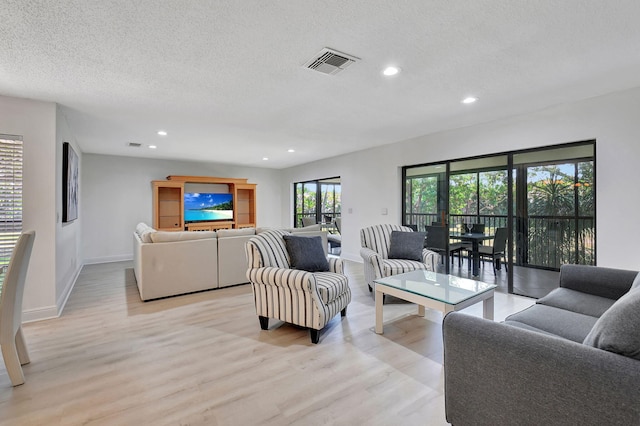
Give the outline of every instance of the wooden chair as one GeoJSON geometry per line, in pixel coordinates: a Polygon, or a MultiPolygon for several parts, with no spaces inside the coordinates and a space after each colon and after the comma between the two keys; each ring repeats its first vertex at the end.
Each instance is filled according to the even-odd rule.
{"type": "Polygon", "coordinates": [[[8,375],[14,387],[24,383],[24,375],[21,366],[30,362],[29,356],[21,328],[22,322],[22,302],[26,275],[35,237],[35,231],[22,232],[13,251],[4,280],[0,300],[0,345],[8,375]]]}

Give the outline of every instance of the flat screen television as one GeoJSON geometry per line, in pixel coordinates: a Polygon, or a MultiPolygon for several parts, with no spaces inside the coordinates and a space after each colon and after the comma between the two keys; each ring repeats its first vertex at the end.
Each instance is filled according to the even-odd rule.
{"type": "Polygon", "coordinates": [[[233,220],[233,195],[229,193],[201,193],[191,192],[184,194],[184,217],[185,223],[190,223],[208,221],[233,220]]]}

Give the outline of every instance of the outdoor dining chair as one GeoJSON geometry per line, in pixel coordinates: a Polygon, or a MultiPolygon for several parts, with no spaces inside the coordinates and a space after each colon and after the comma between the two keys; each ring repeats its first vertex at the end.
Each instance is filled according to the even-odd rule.
{"type": "MultiPolygon", "coordinates": [[[[495,234],[493,246],[479,246],[479,254],[481,260],[489,259],[492,261],[494,273],[496,272],[496,266],[500,264],[501,260],[507,271],[506,250],[508,236],[508,232],[507,228],[497,228],[495,234]]],[[[469,254],[469,260],[471,263],[471,258],[469,254]]]]}

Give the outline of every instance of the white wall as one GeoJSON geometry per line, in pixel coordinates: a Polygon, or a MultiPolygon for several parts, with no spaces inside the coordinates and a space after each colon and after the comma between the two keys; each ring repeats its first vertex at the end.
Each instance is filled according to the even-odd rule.
{"type": "Polygon", "coordinates": [[[636,163],[640,156],[640,88],[575,103],[558,106],[536,113],[426,136],[280,171],[275,170],[179,161],[155,160],[87,154],[81,154],[80,209],[79,218],[75,223],[62,225],[55,217],[61,213],[61,143],[67,140],[78,146],[62,115],[57,113],[55,104],[0,96],[0,133],[22,136],[24,141],[24,172],[23,221],[25,229],[35,229],[37,234],[28,275],[23,307],[25,320],[40,319],[57,315],[81,264],[132,258],[131,232],[139,221],[152,222],[150,181],[174,174],[249,178],[250,182],[257,183],[257,214],[259,226],[292,226],[292,182],[341,175],[343,204],[343,257],[359,260],[359,229],[372,223],[400,223],[400,170],[402,166],[596,138],[597,169],[597,259],[600,266],[640,269],[635,240],[622,233],[640,209],[640,195],[635,186],[640,180],[640,168],[636,163]],[[381,208],[388,208],[388,215],[381,215],[381,208]]]}
{"type": "MultiPolygon", "coordinates": [[[[360,261],[359,228],[378,223],[401,223],[401,166],[426,163],[568,142],[596,139],[596,200],[597,264],[601,266],[640,270],[636,240],[621,233],[640,211],[640,192],[634,187],[640,180],[640,168],[637,164],[640,156],[640,88],[569,104],[557,106],[535,113],[425,136],[402,142],[283,170],[282,194],[291,194],[291,183],[329,176],[341,176],[342,198],[343,257],[360,261]],[[381,208],[388,208],[388,215],[381,215],[381,208]]],[[[288,196],[282,220],[289,222],[293,205],[292,197],[288,196]]]]}
{"type": "MultiPolygon", "coordinates": [[[[63,208],[62,191],[63,184],[62,179],[63,151],[63,142],[69,142],[79,157],[79,171],[82,171],[82,153],[72,132],[68,125],[66,118],[58,105],[56,111],[56,138],[55,142],[56,158],[56,189],[55,193],[56,215],[56,246],[55,253],[56,285],[55,289],[56,305],[60,311],[65,304],[83,264],[81,249],[82,242],[81,225],[83,218],[79,213],[77,220],[66,223],[62,223],[62,212],[63,208]]],[[[79,182],[79,194],[82,194],[82,182],[79,182]]]]}
{"type": "Polygon", "coordinates": [[[56,167],[57,162],[56,147],[56,105],[52,103],[0,96],[0,133],[23,136],[24,158],[23,181],[23,230],[32,229],[36,231],[36,238],[28,271],[23,303],[23,320],[27,321],[37,319],[56,316],[59,310],[56,304],[56,276],[55,263],[56,241],[56,198],[58,177],[56,167]]]}
{"type": "Polygon", "coordinates": [[[85,263],[97,263],[129,259],[133,257],[132,234],[137,223],[144,222],[153,225],[151,180],[164,180],[169,175],[187,175],[238,178],[247,178],[249,183],[257,183],[257,226],[281,226],[282,208],[282,199],[280,189],[280,172],[272,169],[241,167],[218,164],[181,161],[159,160],[91,154],[84,154],[81,175],[82,189],[81,198],[82,236],[82,250],[85,263]]]}

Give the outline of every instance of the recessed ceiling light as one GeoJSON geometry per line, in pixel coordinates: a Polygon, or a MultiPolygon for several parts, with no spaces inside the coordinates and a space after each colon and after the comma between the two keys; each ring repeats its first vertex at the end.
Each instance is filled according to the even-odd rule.
{"type": "Polygon", "coordinates": [[[395,66],[387,66],[383,71],[383,75],[388,76],[392,76],[396,75],[400,72],[400,68],[395,66]]]}
{"type": "Polygon", "coordinates": [[[262,160],[266,161],[270,158],[267,157],[263,157],[262,160]]]}
{"type": "Polygon", "coordinates": [[[295,150],[293,149],[288,149],[288,152],[291,153],[295,152],[295,150]]]}
{"type": "Polygon", "coordinates": [[[155,149],[158,147],[155,145],[148,145],[148,148],[151,149],[155,149]]]}
{"type": "Polygon", "coordinates": [[[465,104],[470,104],[475,102],[479,99],[477,97],[469,96],[462,100],[461,102],[465,104]]]}
{"type": "Polygon", "coordinates": [[[159,130],[157,133],[158,135],[163,136],[167,136],[167,132],[163,130],[159,130]]]}

